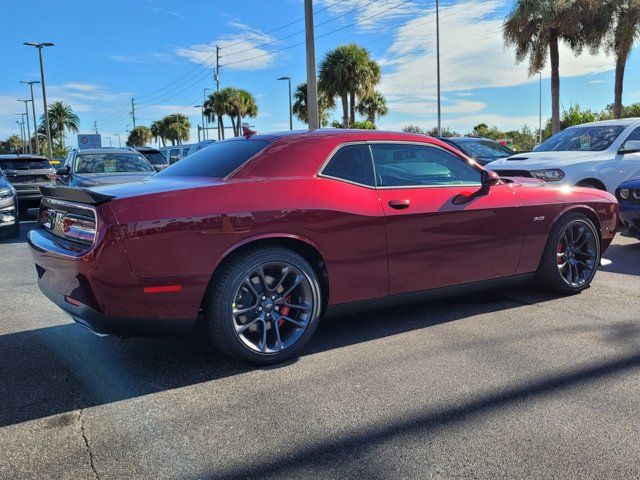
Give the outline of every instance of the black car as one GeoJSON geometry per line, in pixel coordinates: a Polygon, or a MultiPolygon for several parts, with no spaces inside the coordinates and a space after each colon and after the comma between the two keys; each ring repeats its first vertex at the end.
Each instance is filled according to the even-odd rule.
{"type": "Polygon", "coordinates": [[[438,139],[453,146],[469,157],[473,158],[481,165],[486,165],[491,162],[496,160],[514,155],[516,152],[501,144],[493,140],[483,138],[471,137],[439,137],[438,139]]]}
{"type": "Polygon", "coordinates": [[[108,184],[128,183],[142,180],[156,173],[154,169],[146,158],[140,153],[133,149],[127,148],[115,149],[106,148],[104,149],[91,149],[72,151],[65,160],[65,165],[56,171],[59,184],[68,186],[87,187],[108,184]]]}
{"type": "Polygon", "coordinates": [[[156,171],[161,171],[169,166],[169,162],[162,154],[159,150],[151,147],[135,147],[135,150],[141,153],[149,162],[156,171]]]}
{"type": "Polygon", "coordinates": [[[34,155],[9,154],[7,155],[0,155],[0,168],[17,193],[19,201],[20,210],[25,212],[27,208],[39,206],[41,195],[39,187],[43,186],[47,186],[55,183],[56,173],[54,169],[50,164],[46,157],[34,155]]]}
{"type": "Polygon", "coordinates": [[[17,195],[15,190],[0,170],[0,237],[8,236],[11,237],[15,237],[19,236],[20,231],[18,215],[18,204],[17,195]]]}

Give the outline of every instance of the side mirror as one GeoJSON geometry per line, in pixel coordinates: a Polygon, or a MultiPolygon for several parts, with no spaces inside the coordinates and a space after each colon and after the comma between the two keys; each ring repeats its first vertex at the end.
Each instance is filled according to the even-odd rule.
{"type": "Polygon", "coordinates": [[[68,166],[63,167],[59,168],[56,171],[56,175],[59,176],[64,176],[69,175],[70,171],[70,170],[68,166]]]}
{"type": "Polygon", "coordinates": [[[481,170],[481,182],[482,186],[488,188],[495,185],[499,182],[500,178],[498,174],[493,171],[489,170],[481,170]]]}
{"type": "Polygon", "coordinates": [[[621,148],[619,149],[618,153],[622,155],[626,154],[635,153],[639,153],[640,151],[640,141],[634,140],[629,140],[625,142],[624,142],[621,148]]]}

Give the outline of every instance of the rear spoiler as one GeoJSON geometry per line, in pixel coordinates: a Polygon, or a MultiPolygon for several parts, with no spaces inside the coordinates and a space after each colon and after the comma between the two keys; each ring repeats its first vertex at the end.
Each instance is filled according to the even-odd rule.
{"type": "Polygon", "coordinates": [[[87,189],[83,188],[59,186],[41,186],[40,191],[44,197],[75,202],[80,203],[94,205],[105,203],[116,197],[115,196],[100,193],[87,189]]]}

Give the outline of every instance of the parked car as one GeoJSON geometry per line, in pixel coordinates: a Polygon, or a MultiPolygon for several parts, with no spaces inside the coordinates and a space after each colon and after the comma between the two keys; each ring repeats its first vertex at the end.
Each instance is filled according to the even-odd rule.
{"type": "Polygon", "coordinates": [[[491,169],[502,176],[534,177],[558,185],[575,185],[599,189],[614,193],[617,186],[624,181],[640,174],[640,118],[630,119],[612,120],[597,122],[571,127],[555,134],[528,154],[518,154],[508,158],[492,162],[491,169]]]}
{"type": "Polygon", "coordinates": [[[86,149],[71,152],[65,160],[65,165],[57,170],[58,184],[77,187],[84,187],[105,184],[115,184],[139,181],[155,174],[155,170],[142,154],[132,149],[127,148],[117,149],[86,149]]]}
{"type": "Polygon", "coordinates": [[[590,286],[601,256],[615,236],[619,206],[612,194],[583,188],[559,189],[505,180],[463,157],[450,145],[422,135],[362,130],[318,130],[248,136],[214,143],[143,182],[81,189],[45,188],[37,226],[28,234],[42,292],[77,321],[101,334],[148,334],[193,328],[197,321],[203,322],[213,342],[230,355],[259,364],[277,363],[298,354],[310,339],[322,315],[396,304],[530,280],[536,276],[544,287],[562,294],[575,294],[590,286]]]}
{"type": "Polygon", "coordinates": [[[453,146],[469,157],[477,161],[479,164],[484,166],[496,160],[506,158],[515,154],[513,150],[493,140],[489,139],[473,137],[437,137],[441,140],[453,146]]]}
{"type": "Polygon", "coordinates": [[[170,165],[171,165],[179,161],[188,155],[191,147],[191,143],[186,145],[177,145],[168,147],[164,147],[159,149],[162,155],[168,160],[170,165]]]}
{"type": "Polygon", "coordinates": [[[190,155],[206,147],[215,143],[215,140],[204,140],[199,142],[192,145],[191,146],[189,150],[187,155],[184,156],[190,155]]]}
{"type": "Polygon", "coordinates": [[[16,191],[6,178],[0,169],[0,237],[18,237],[20,233],[20,228],[18,214],[18,200],[16,191]]]}
{"type": "Polygon", "coordinates": [[[50,164],[46,157],[36,155],[22,154],[6,154],[0,156],[0,168],[17,193],[19,200],[20,211],[23,212],[32,207],[37,207],[41,198],[39,187],[49,185],[56,182],[56,174],[54,169],[50,164]]]}
{"type": "Polygon", "coordinates": [[[616,191],[616,196],[619,202],[620,207],[620,217],[623,224],[627,229],[630,235],[640,239],[640,176],[623,182],[616,191]]]}
{"type": "Polygon", "coordinates": [[[156,171],[161,171],[165,168],[169,166],[169,163],[159,150],[151,147],[136,147],[135,150],[141,153],[149,162],[156,171]]]}

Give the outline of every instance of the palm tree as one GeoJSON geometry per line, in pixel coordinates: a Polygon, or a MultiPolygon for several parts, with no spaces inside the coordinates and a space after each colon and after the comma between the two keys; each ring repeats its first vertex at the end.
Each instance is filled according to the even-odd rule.
{"type": "Polygon", "coordinates": [[[126,143],[128,147],[144,146],[151,141],[152,135],[150,129],[145,126],[138,126],[131,130],[126,143]]]}
{"type": "Polygon", "coordinates": [[[254,96],[249,92],[243,89],[228,87],[229,93],[229,114],[230,114],[235,136],[240,136],[242,133],[241,123],[243,117],[249,117],[253,118],[257,116],[258,110],[257,104],[254,96]]]}
{"type": "Polygon", "coordinates": [[[229,114],[230,110],[229,96],[230,92],[230,88],[225,88],[210,94],[204,105],[204,113],[207,117],[209,121],[217,120],[220,130],[221,138],[225,139],[225,134],[223,116],[229,114]]]}
{"type": "Polygon", "coordinates": [[[385,98],[381,93],[376,91],[371,95],[362,99],[357,106],[357,110],[360,115],[366,116],[367,120],[373,124],[375,124],[376,119],[388,113],[388,109],[385,98]]]}
{"type": "Polygon", "coordinates": [[[21,137],[17,134],[13,134],[7,138],[5,142],[10,151],[9,153],[16,153],[20,151],[23,147],[24,143],[21,137]]]}
{"type": "Polygon", "coordinates": [[[616,59],[613,113],[614,118],[618,119],[622,117],[623,113],[622,99],[625,70],[627,61],[636,39],[640,38],[640,0],[609,0],[603,3],[604,9],[609,9],[601,13],[602,17],[610,22],[608,28],[601,31],[607,51],[614,54],[616,59]]]}
{"type": "Polygon", "coordinates": [[[551,65],[552,132],[556,133],[560,128],[560,106],[559,45],[560,41],[565,41],[578,52],[585,43],[585,27],[598,20],[589,9],[599,2],[596,0],[516,0],[514,8],[507,17],[503,27],[505,43],[515,47],[516,61],[521,62],[528,57],[529,61],[529,74],[532,75],[543,70],[548,57],[551,65]]]}
{"type": "MultiPolygon", "coordinates": [[[[307,82],[303,82],[298,85],[294,94],[295,101],[292,107],[294,115],[302,122],[308,124],[307,93],[307,82]]],[[[329,123],[329,110],[335,107],[335,102],[333,97],[331,97],[327,94],[326,87],[321,83],[318,84],[318,104],[320,125],[325,128],[329,123]]]]}
{"type": "MultiPolygon", "coordinates": [[[[49,125],[52,137],[57,137],[59,147],[63,148],[65,139],[65,131],[76,133],[79,131],[79,126],[80,122],[79,117],[75,114],[70,106],[61,101],[57,101],[48,106],[49,125]]],[[[44,130],[44,114],[41,118],[41,126],[40,128],[44,130]]]]}
{"type": "Polygon", "coordinates": [[[157,144],[159,144],[158,139],[160,138],[162,142],[162,147],[166,146],[165,143],[165,139],[162,134],[163,132],[162,126],[162,122],[158,120],[159,121],[154,121],[152,122],[149,130],[151,135],[156,143],[157,144]]]}
{"type": "Polygon", "coordinates": [[[173,145],[182,143],[182,141],[189,141],[191,125],[187,117],[181,114],[172,114],[165,117],[161,120],[161,136],[171,141],[173,145]]]}
{"type": "Polygon", "coordinates": [[[343,117],[343,127],[348,128],[351,123],[355,122],[356,97],[361,100],[373,94],[375,85],[380,82],[380,68],[376,62],[370,59],[368,50],[355,44],[340,46],[326,54],[320,66],[319,80],[325,87],[327,93],[331,98],[340,97],[342,103],[343,117]]]}

